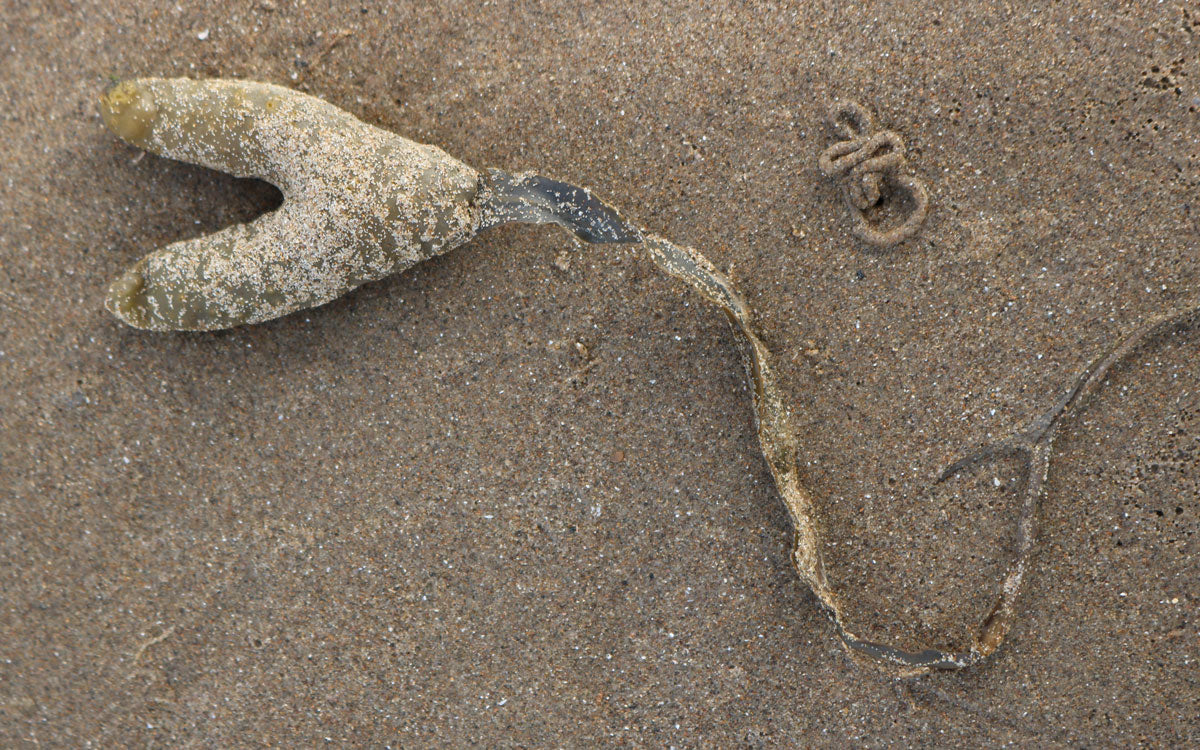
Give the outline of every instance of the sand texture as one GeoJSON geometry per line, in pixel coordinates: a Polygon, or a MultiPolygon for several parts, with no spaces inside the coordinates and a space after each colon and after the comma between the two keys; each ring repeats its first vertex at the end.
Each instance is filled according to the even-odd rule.
{"type": "Polygon", "coordinates": [[[978,445],[1004,438],[1047,411],[1084,365],[1122,333],[1200,296],[1200,9],[1190,2],[1132,3],[1115,12],[1096,3],[939,3],[547,2],[410,4],[33,2],[0,8],[0,690],[0,746],[573,746],[1197,746],[1200,736],[1200,330],[1190,327],[1146,343],[1061,423],[1037,520],[1038,537],[1010,633],[995,654],[969,669],[900,680],[855,661],[791,562],[792,527],[761,451],[736,336],[723,316],[627,246],[584,246],[557,229],[509,225],[313,310],[219,333],[152,333],[125,327],[102,307],[108,282],[150,251],[254,218],[281,205],[274,187],[143,153],[103,127],[97,99],[114,80],[139,76],[249,78],[310,92],[376,127],[434,146],[475,169],[530,170],[593,189],[644,228],[702,251],[744,293],[790,409],[801,478],[813,497],[825,575],[849,631],[903,648],[968,648],[994,603],[1017,540],[1019,468],[1009,460],[935,487],[937,474],[978,445]],[[826,121],[835,100],[854,100],[903,145],[904,163],[880,187],[926,189],[929,213],[904,243],[872,242],[854,211],[877,220],[870,177],[821,169],[820,154],[847,136],[826,121]]]}

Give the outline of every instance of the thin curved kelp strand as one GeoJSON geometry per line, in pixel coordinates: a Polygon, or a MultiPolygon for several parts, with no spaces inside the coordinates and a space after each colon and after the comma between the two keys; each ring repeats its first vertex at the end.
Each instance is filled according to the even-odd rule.
{"type": "Polygon", "coordinates": [[[1020,458],[1022,477],[1016,548],[996,602],[982,624],[970,651],[961,653],[932,649],[912,652],[856,638],[840,627],[843,640],[852,650],[906,669],[961,668],[974,664],[993,653],[1003,641],[1014,622],[1016,602],[1026,575],[1036,539],[1036,512],[1048,475],[1053,443],[1065,416],[1074,409],[1079,408],[1104,381],[1111,369],[1143,345],[1171,331],[1187,328],[1200,320],[1200,301],[1193,301],[1156,317],[1117,340],[1085,366],[1053,406],[1008,439],[982,446],[945,469],[934,484],[943,483],[960,472],[1002,455],[1020,458]]]}
{"type": "Polygon", "coordinates": [[[639,245],[662,271],[682,281],[725,313],[734,329],[741,335],[744,361],[752,383],[759,442],[795,529],[793,560],[797,570],[829,612],[844,643],[850,651],[891,665],[912,676],[933,669],[958,669],[973,665],[994,652],[1012,627],[1016,601],[1026,574],[1036,535],[1036,510],[1048,473],[1053,441],[1065,414],[1081,405],[1106,377],[1110,369],[1148,341],[1171,330],[1191,326],[1200,316],[1200,300],[1184,305],[1154,319],[1114,342],[1107,350],[1087,364],[1056,404],[1007,440],[985,445],[951,465],[933,482],[940,485],[958,473],[997,456],[1015,456],[1021,460],[1021,499],[1016,550],[995,604],[981,624],[971,649],[963,653],[932,648],[911,651],[859,638],[845,628],[841,607],[825,576],[813,497],[800,480],[797,448],[787,408],[770,362],[771,354],[755,330],[750,309],[730,279],[695,249],[676,244],[638,228],[587,190],[533,175],[510,176],[498,170],[490,170],[478,197],[482,218],[481,229],[507,222],[558,224],[586,242],[639,245]]]}
{"type": "Polygon", "coordinates": [[[790,415],[777,384],[768,349],[755,331],[749,308],[729,278],[717,270],[706,258],[693,248],[677,245],[655,235],[645,235],[642,246],[653,261],[668,274],[685,282],[702,296],[725,312],[732,326],[743,338],[743,358],[753,386],[753,398],[760,445],[789,513],[795,533],[793,556],[798,571],[823,601],[832,608],[832,593],[827,584],[821,559],[812,496],[799,480],[794,433],[790,426],[790,415]]]}
{"type": "MultiPolygon", "coordinates": [[[[1155,317],[1117,340],[1087,364],[1053,406],[1008,439],[983,446],[950,466],[938,478],[937,483],[945,482],[957,473],[996,456],[1018,456],[1021,460],[1023,478],[1016,551],[1005,577],[998,600],[981,626],[975,645],[969,654],[941,654],[930,658],[946,657],[967,666],[993,653],[1013,625],[1016,603],[1036,540],[1036,521],[1037,507],[1047,479],[1054,441],[1067,414],[1081,407],[1106,379],[1111,369],[1144,345],[1170,332],[1186,329],[1200,320],[1200,300],[1194,300],[1155,317]]],[[[903,659],[911,654],[894,654],[906,663],[913,663],[903,659]]]]}

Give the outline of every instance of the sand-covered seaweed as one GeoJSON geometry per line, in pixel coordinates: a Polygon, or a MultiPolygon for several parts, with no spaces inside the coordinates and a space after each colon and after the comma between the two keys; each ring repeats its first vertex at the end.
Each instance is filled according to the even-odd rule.
{"type": "Polygon", "coordinates": [[[367,124],[323,100],[271,84],[227,80],[145,79],[121,82],[103,94],[100,108],[105,123],[121,138],[153,153],[272,183],[284,193],[283,206],[249,223],[173,244],[147,256],[110,286],[106,306],[130,326],[155,330],[210,330],[263,321],[330,301],[362,283],[397,272],[472,238],[478,221],[471,201],[479,185],[477,172],[435,147],[422,145],[367,124]]]}

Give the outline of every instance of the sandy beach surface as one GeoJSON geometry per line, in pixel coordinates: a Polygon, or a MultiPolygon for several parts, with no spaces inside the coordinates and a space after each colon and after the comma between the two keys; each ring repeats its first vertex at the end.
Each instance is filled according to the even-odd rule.
{"type": "Polygon", "coordinates": [[[592,188],[651,230],[701,249],[742,288],[779,369],[818,522],[829,584],[853,633],[906,648],[966,648],[994,602],[1017,541],[1018,492],[1003,460],[958,494],[929,490],[941,470],[976,446],[1005,437],[1048,410],[1083,366],[1125,331],[1200,297],[1200,7],[1193,3],[942,3],[576,2],[344,3],[267,1],[179,3],[35,0],[0,8],[0,745],[8,747],[461,746],[905,746],[1184,747],[1200,745],[1200,329],[1186,327],[1142,345],[1061,425],[1037,519],[1038,538],[1011,633],[993,657],[972,668],[900,680],[849,658],[828,616],[791,566],[791,528],[760,450],[737,339],[723,316],[627,247],[581,245],[559,230],[514,225],[317,309],[221,333],[148,334],[123,326],[101,307],[106,284],[153,248],[251,219],[280,202],[274,187],[141,153],[104,130],[96,100],[111,81],[134,76],[232,77],[268,81],[316,94],[373,124],[442,148],[473,166],[535,171],[592,188]],[[836,99],[855,100],[904,140],[907,174],[928,187],[930,214],[911,241],[881,249],[857,240],[839,182],[818,170],[818,155],[838,139],[825,115],[836,99]]]}

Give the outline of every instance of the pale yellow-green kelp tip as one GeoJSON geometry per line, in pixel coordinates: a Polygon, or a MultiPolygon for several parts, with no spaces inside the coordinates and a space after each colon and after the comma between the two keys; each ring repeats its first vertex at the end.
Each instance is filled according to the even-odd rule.
{"type": "Polygon", "coordinates": [[[367,124],[321,99],[270,84],[244,81],[146,78],[124,81],[106,90],[99,101],[103,122],[121,138],[152,153],[275,184],[284,194],[282,207],[251,222],[166,246],[145,257],[110,285],[105,306],[127,325],[150,330],[210,330],[260,322],[330,301],[361,284],[399,271],[470,240],[479,228],[479,213],[474,204],[480,181],[478,172],[437,148],[415,142],[367,124]]]}

